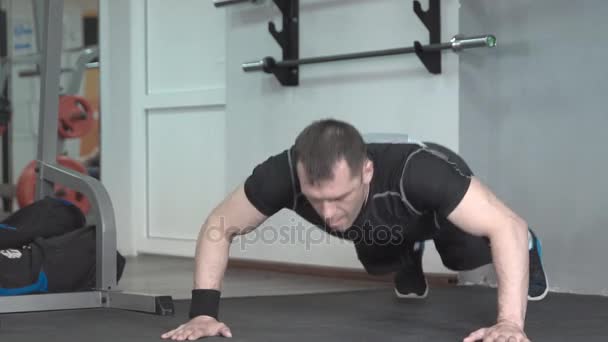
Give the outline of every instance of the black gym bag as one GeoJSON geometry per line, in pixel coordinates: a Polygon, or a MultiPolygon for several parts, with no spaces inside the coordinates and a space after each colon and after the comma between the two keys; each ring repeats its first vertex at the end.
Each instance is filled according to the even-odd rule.
{"type": "Polygon", "coordinates": [[[44,238],[62,235],[75,229],[83,227],[86,223],[86,219],[81,210],[71,203],[60,199],[47,197],[20,209],[9,216],[0,222],[0,249],[20,247],[28,244],[38,237],[44,238]]]}
{"type": "MultiPolygon", "coordinates": [[[[70,292],[94,289],[96,280],[96,234],[94,226],[84,226],[86,221],[81,211],[70,203],[59,199],[45,198],[18,211],[0,223],[0,245],[4,247],[0,251],[0,296],[5,296],[51,292],[70,292]]],[[[127,260],[117,252],[117,281],[121,278],[127,260]]]]}

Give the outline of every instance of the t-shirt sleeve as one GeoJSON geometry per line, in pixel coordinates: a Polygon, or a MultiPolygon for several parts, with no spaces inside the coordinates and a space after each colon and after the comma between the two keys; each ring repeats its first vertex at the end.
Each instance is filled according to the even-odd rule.
{"type": "Polygon", "coordinates": [[[455,163],[447,160],[443,157],[426,149],[420,149],[412,154],[405,163],[402,176],[400,182],[402,195],[406,201],[418,211],[423,212],[428,212],[433,211],[444,217],[448,216],[456,207],[460,202],[466,193],[471,181],[471,176],[462,172],[455,163]]]}
{"type": "Polygon", "coordinates": [[[252,204],[263,214],[267,216],[271,216],[283,208],[289,208],[293,205],[294,191],[294,175],[292,173],[291,160],[289,157],[289,149],[272,156],[256,166],[246,180],[244,184],[244,190],[247,197],[252,204]]]}

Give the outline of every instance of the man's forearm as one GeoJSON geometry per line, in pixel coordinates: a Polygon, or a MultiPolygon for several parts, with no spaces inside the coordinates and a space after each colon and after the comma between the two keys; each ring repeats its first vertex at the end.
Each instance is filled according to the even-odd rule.
{"type": "Polygon", "coordinates": [[[201,230],[197,240],[195,263],[194,285],[195,289],[216,289],[220,291],[229,256],[230,240],[230,232],[224,226],[223,219],[212,215],[205,223],[201,230]]]}
{"type": "Polygon", "coordinates": [[[498,321],[509,321],[515,323],[523,329],[526,313],[529,276],[529,261],[527,225],[520,221],[513,221],[512,225],[501,230],[491,237],[491,242],[494,265],[496,271],[498,284],[498,321]]]}

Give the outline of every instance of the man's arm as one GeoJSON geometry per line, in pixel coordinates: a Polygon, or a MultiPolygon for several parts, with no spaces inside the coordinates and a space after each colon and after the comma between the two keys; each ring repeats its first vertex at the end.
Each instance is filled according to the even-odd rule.
{"type": "Polygon", "coordinates": [[[193,340],[209,336],[221,336],[232,337],[229,326],[217,320],[214,313],[217,313],[222,282],[227,265],[231,240],[236,235],[244,234],[248,231],[255,228],[268,217],[258,211],[249,201],[245,194],[243,184],[233,192],[218,206],[210,214],[203,225],[198,236],[195,257],[194,287],[191,311],[192,318],[188,323],[183,324],[161,336],[162,338],[182,341],[187,340],[193,340]],[[194,298],[194,291],[200,291],[207,293],[206,297],[194,298]]]}
{"type": "Polygon", "coordinates": [[[419,150],[409,157],[404,168],[402,183],[402,196],[420,212],[432,212],[448,219],[462,230],[474,235],[487,237],[490,242],[492,257],[498,279],[498,302],[497,323],[490,327],[478,329],[467,336],[463,341],[470,342],[479,340],[496,341],[513,339],[517,340],[528,341],[523,329],[526,314],[529,276],[528,226],[526,222],[503,203],[473,175],[463,163],[458,163],[457,157],[450,160],[441,154],[428,150],[419,150]]]}
{"type": "Polygon", "coordinates": [[[217,207],[211,213],[201,228],[197,241],[195,260],[194,289],[213,289],[220,290],[227,265],[230,245],[234,236],[244,234],[260,225],[268,217],[261,213],[250,203],[245,194],[243,184],[233,192],[217,207]]]}
{"type": "Polygon", "coordinates": [[[271,156],[256,166],[246,180],[211,212],[201,227],[197,240],[195,255],[194,285],[189,315],[192,320],[162,335],[163,339],[184,340],[193,340],[208,336],[232,336],[229,327],[218,321],[222,283],[228,260],[231,242],[234,236],[244,234],[256,228],[265,220],[283,208],[291,207],[294,196],[294,183],[290,167],[288,149],[278,154],[271,156]]]}
{"type": "Polygon", "coordinates": [[[463,199],[452,212],[448,215],[448,219],[464,231],[479,236],[487,236],[490,241],[494,266],[497,274],[498,286],[498,322],[508,321],[513,323],[523,330],[526,313],[529,272],[528,231],[527,223],[502,202],[486,187],[477,178],[472,177],[469,187],[463,199]]]}

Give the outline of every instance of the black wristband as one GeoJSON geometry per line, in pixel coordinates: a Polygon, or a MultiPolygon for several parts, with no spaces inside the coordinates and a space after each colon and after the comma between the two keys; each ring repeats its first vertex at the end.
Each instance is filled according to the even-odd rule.
{"type": "Polygon", "coordinates": [[[190,307],[189,317],[192,318],[202,315],[210,316],[216,319],[218,318],[219,304],[220,296],[221,292],[219,290],[211,289],[193,289],[192,292],[192,299],[190,307]]]}

